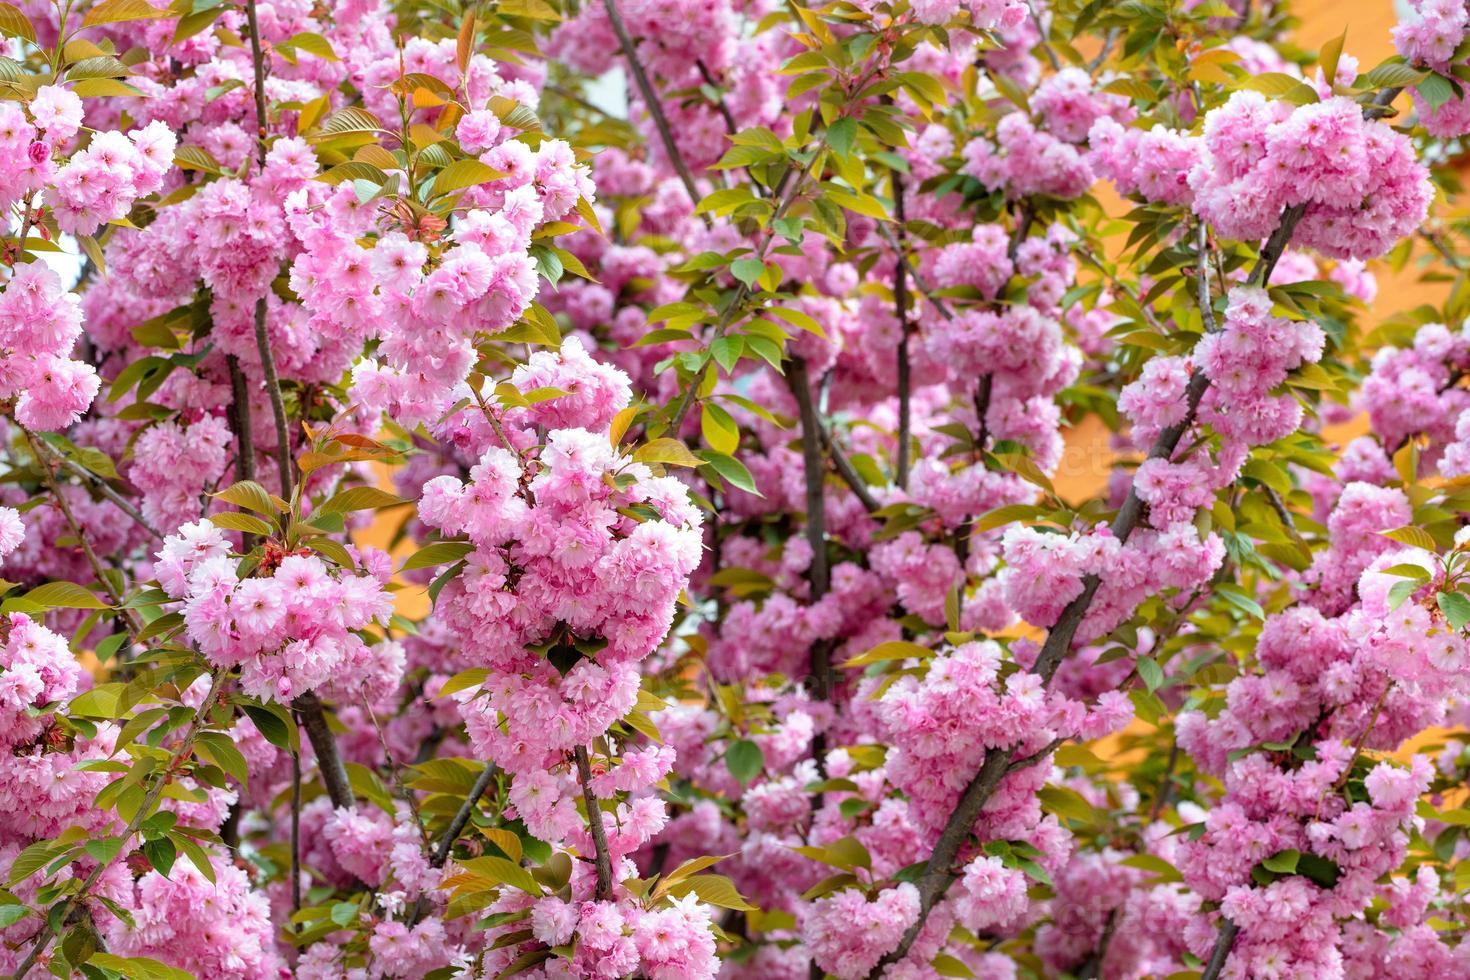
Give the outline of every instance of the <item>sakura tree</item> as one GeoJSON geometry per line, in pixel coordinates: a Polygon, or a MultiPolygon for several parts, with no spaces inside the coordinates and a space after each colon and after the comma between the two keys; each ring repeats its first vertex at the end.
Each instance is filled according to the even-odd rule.
{"type": "Polygon", "coordinates": [[[1470,7],[1422,0],[1393,33],[1396,57],[1360,65],[1345,34],[1316,52],[1295,48],[1285,4],[989,0],[276,0],[19,0],[0,3],[0,559],[0,969],[17,978],[809,978],[1470,978],[1460,857],[1470,851],[1470,387],[1470,253],[1454,164],[1470,131],[1470,7]],[[1383,273],[1435,284],[1441,305],[1375,316],[1383,273]]]}

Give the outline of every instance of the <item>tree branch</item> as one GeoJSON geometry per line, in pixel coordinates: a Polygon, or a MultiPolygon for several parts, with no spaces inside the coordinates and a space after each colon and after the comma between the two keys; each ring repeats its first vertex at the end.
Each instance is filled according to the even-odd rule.
{"type": "MultiPolygon", "coordinates": [[[[290,500],[292,496],[293,478],[290,444],[290,431],[266,325],[268,304],[266,295],[257,299],[254,314],[254,333],[276,428],[276,453],[282,499],[290,500]]],[[[254,96],[258,128],[257,154],[260,165],[264,167],[267,152],[268,120],[264,89],[265,68],[259,33],[255,0],[247,0],[246,9],[254,72],[254,96]]],[[[247,404],[241,409],[242,415],[249,413],[247,404]]]]}
{"type": "Polygon", "coordinates": [[[901,332],[897,352],[898,422],[895,482],[900,489],[906,489],[910,467],[911,443],[911,367],[909,346],[912,331],[908,315],[908,265],[906,253],[904,186],[900,173],[896,170],[890,170],[897,230],[897,252],[894,271],[894,289],[895,309],[901,332]]]}
{"type": "MultiPolygon", "coordinates": [[[[802,449],[805,484],[805,532],[812,554],[808,575],[813,603],[822,598],[830,589],[830,570],[827,557],[825,519],[825,470],[822,457],[822,425],[812,399],[809,374],[805,360],[793,354],[789,359],[787,381],[798,404],[802,430],[802,449]]],[[[815,683],[815,692],[820,700],[827,700],[832,688],[830,650],[826,643],[818,642],[813,645],[810,669],[815,683]]]]}
{"type": "MultiPolygon", "coordinates": [[[[657,94],[638,57],[636,48],[616,6],[615,0],[603,0],[607,15],[619,42],[622,52],[641,95],[657,129],[666,154],[684,186],[692,204],[697,206],[701,197],[695,185],[693,177],[676,144],[668,121],[657,94]]],[[[713,226],[710,216],[706,212],[700,215],[707,229],[713,226]]]]}
{"type": "Polygon", "coordinates": [[[227,355],[226,360],[231,383],[232,402],[228,416],[237,443],[236,480],[254,480],[254,454],[252,421],[249,412],[248,392],[245,377],[237,359],[234,355],[227,355]]]}
{"type": "Polygon", "coordinates": [[[495,766],[487,762],[485,768],[476,780],[464,801],[436,846],[430,862],[431,866],[438,868],[443,867],[453,846],[475,811],[479,801],[494,778],[495,766]]]}
{"type": "Polygon", "coordinates": [[[316,755],[318,768],[330,800],[335,808],[347,808],[355,805],[356,800],[334,736],[327,723],[322,705],[314,692],[307,692],[294,699],[292,706],[298,713],[316,755]]]}
{"type": "Polygon", "coordinates": [[[1222,916],[1221,926],[1215,947],[1200,980],[1217,980],[1228,958],[1238,931],[1238,926],[1232,921],[1222,916]]]}
{"type": "Polygon", "coordinates": [[[868,512],[873,513],[880,508],[878,501],[872,495],[871,491],[851,463],[836,444],[833,435],[827,426],[819,424],[819,432],[824,446],[838,474],[858,498],[868,512]]]}
{"type": "Polygon", "coordinates": [[[614,898],[611,859],[600,807],[591,787],[592,777],[586,747],[579,745],[573,751],[584,801],[587,811],[589,827],[594,845],[597,882],[596,897],[597,901],[610,901],[614,898]]]}

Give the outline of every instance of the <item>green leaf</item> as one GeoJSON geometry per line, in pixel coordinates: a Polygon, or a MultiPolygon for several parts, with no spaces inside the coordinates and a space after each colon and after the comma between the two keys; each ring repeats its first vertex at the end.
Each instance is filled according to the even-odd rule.
{"type": "Polygon", "coordinates": [[[106,0],[88,10],[82,21],[83,27],[89,27],[130,21],[160,19],[171,15],[167,8],[158,8],[143,0],[106,0]]]}
{"type": "Polygon", "coordinates": [[[0,928],[6,927],[18,921],[30,912],[26,905],[10,904],[0,905],[0,928]]]}
{"type": "Polygon", "coordinates": [[[167,836],[144,841],[142,848],[143,852],[150,864],[157,872],[167,879],[177,856],[177,848],[167,836]]]}
{"type": "Polygon", "coordinates": [[[87,965],[111,970],[130,980],[194,980],[193,975],[183,970],[169,966],[155,959],[144,957],[125,957],[105,952],[94,952],[87,961],[87,965]]]}
{"type": "Polygon", "coordinates": [[[209,522],[222,529],[238,531],[264,537],[270,536],[273,532],[274,528],[263,520],[252,515],[237,511],[216,513],[209,516],[209,522]]]}
{"type": "Polygon", "coordinates": [[[34,28],[29,19],[19,8],[7,2],[0,2],[0,34],[12,36],[21,38],[32,43],[36,43],[36,36],[34,28]]]}
{"type": "Polygon", "coordinates": [[[100,600],[88,589],[67,581],[58,581],[41,585],[22,596],[20,600],[44,609],[59,608],[94,609],[105,609],[109,606],[100,600]]]}
{"type": "Polygon", "coordinates": [[[470,542],[452,541],[434,542],[421,548],[406,560],[401,571],[431,567],[458,561],[473,551],[475,547],[470,542]]]}
{"type": "Polygon", "coordinates": [[[217,499],[241,508],[272,516],[281,510],[272,498],[271,494],[261,485],[254,481],[245,480],[237,482],[226,489],[211,495],[217,499]]]}
{"type": "Polygon", "coordinates": [[[184,834],[171,831],[167,835],[177,848],[183,852],[200,872],[209,882],[214,883],[216,879],[214,867],[208,853],[192,838],[184,834]]]}
{"type": "Polygon", "coordinates": [[[408,503],[406,499],[371,486],[356,486],[341,491],[321,505],[320,512],[327,513],[376,509],[408,503]]]}
{"type": "Polygon", "coordinates": [[[7,881],[7,886],[13,886],[47,865],[52,859],[65,850],[66,846],[53,841],[44,840],[29,845],[20,852],[12,863],[7,881]]]}
{"type": "Polygon", "coordinates": [[[1059,816],[1077,820],[1085,824],[1093,824],[1099,822],[1100,816],[1097,810],[1076,791],[1063,786],[1047,785],[1040,790],[1038,795],[1044,809],[1059,816]]]}
{"type": "Polygon", "coordinates": [[[1296,872],[1301,853],[1293,848],[1279,852],[1265,859],[1261,862],[1263,866],[1272,871],[1284,874],[1292,874],[1296,872]]]}
{"type": "Polygon", "coordinates": [[[701,409],[701,433],[706,443],[719,454],[732,455],[738,448],[740,435],[738,426],[728,412],[712,402],[704,402],[701,409]]]}
{"type": "Polygon", "coordinates": [[[248,765],[243,755],[226,732],[204,731],[196,735],[195,750],[203,754],[243,786],[248,783],[248,765]]]}
{"type": "Polygon", "coordinates": [[[68,710],[70,714],[93,718],[114,719],[120,716],[125,709],[122,706],[122,697],[126,690],[126,684],[113,682],[99,685],[74,697],[68,705],[68,710]]]}
{"type": "Polygon", "coordinates": [[[435,194],[443,194],[503,178],[509,175],[498,171],[475,159],[456,160],[439,172],[434,181],[433,189],[435,194]]]}
{"type": "Polygon", "coordinates": [[[1421,528],[1414,526],[1406,526],[1391,530],[1378,532],[1383,536],[1409,546],[1419,548],[1435,553],[1437,549],[1437,544],[1433,538],[1421,528]]]}
{"type": "Polygon", "coordinates": [[[759,745],[747,739],[740,739],[733,742],[726,751],[725,760],[728,771],[742,784],[748,784],[763,770],[765,762],[763,752],[759,745]]]}
{"type": "Polygon", "coordinates": [[[739,893],[730,879],[722,875],[709,874],[691,876],[673,884],[668,891],[669,897],[680,898],[693,893],[701,901],[707,904],[738,911],[761,911],[758,907],[751,904],[739,893]]]}
{"type": "Polygon", "coordinates": [[[250,720],[271,745],[289,751],[299,751],[299,734],[294,720],[289,713],[273,702],[269,705],[245,704],[242,708],[250,720]]]}
{"type": "Polygon", "coordinates": [[[1394,584],[1389,590],[1387,597],[1390,611],[1395,610],[1400,606],[1421,587],[1421,583],[1414,580],[1405,580],[1394,584]]]}
{"type": "Polygon", "coordinates": [[[1328,42],[1323,46],[1319,54],[1319,63],[1322,69],[1324,78],[1329,86],[1333,85],[1347,34],[1346,27],[1342,34],[1328,42]]]}
{"type": "Polygon", "coordinates": [[[765,265],[761,260],[749,257],[743,257],[732,262],[730,268],[731,274],[748,288],[753,290],[757,281],[765,273],[765,265]]]}
{"type": "Polygon", "coordinates": [[[277,45],[277,48],[287,47],[306,52],[324,60],[335,62],[340,60],[329,41],[320,34],[309,32],[301,32],[294,35],[277,45]]]}
{"type": "Polygon", "coordinates": [[[488,668],[469,668],[456,674],[447,681],[435,697],[440,698],[446,697],[457,692],[481,685],[488,677],[490,672],[488,668]]]}
{"type": "Polygon", "coordinates": [[[833,121],[826,131],[826,142],[831,149],[840,156],[845,158],[850,155],[858,133],[858,123],[855,118],[846,117],[833,121]]]}
{"type": "Polygon", "coordinates": [[[1240,592],[1234,590],[1218,589],[1218,593],[1225,601],[1258,620],[1264,620],[1265,616],[1263,608],[1254,600],[1240,592]]]}
{"type": "Polygon", "coordinates": [[[642,445],[633,454],[634,460],[639,462],[692,467],[697,467],[702,462],[683,443],[676,439],[666,437],[655,439],[642,445]]]}
{"type": "Polygon", "coordinates": [[[505,858],[491,855],[456,862],[460,867],[495,886],[508,885],[539,898],[543,893],[543,889],[530,872],[520,865],[505,858]]]}
{"type": "Polygon", "coordinates": [[[845,870],[860,868],[871,870],[872,865],[870,853],[864,845],[854,837],[847,836],[822,846],[795,846],[791,849],[814,860],[845,870]]]}
{"type": "Polygon", "coordinates": [[[1439,608],[1444,614],[1450,626],[1457,631],[1461,630],[1470,620],[1470,598],[1459,592],[1438,592],[1436,598],[1439,608]]]}
{"type": "Polygon", "coordinates": [[[1164,680],[1163,670],[1155,660],[1148,656],[1142,655],[1137,658],[1136,668],[1140,678],[1150,692],[1156,691],[1162,684],[1164,680]]]}
{"type": "Polygon", "coordinates": [[[1417,91],[1421,97],[1430,108],[1437,108],[1451,101],[1455,96],[1454,89],[1448,80],[1437,74],[1430,72],[1417,86],[1417,91]]]}
{"type": "Polygon", "coordinates": [[[720,478],[739,489],[755,496],[764,496],[759,492],[752,475],[744,464],[732,456],[714,452],[702,451],[699,455],[704,464],[713,469],[720,478]]]}
{"type": "Polygon", "coordinates": [[[88,855],[100,864],[108,864],[115,858],[121,850],[123,845],[123,837],[104,837],[91,839],[85,842],[84,849],[88,855]]]}
{"type": "Polygon", "coordinates": [[[907,641],[886,641],[858,656],[851,658],[840,665],[845,668],[863,667],[875,663],[916,658],[922,660],[935,656],[935,650],[907,641]]]}

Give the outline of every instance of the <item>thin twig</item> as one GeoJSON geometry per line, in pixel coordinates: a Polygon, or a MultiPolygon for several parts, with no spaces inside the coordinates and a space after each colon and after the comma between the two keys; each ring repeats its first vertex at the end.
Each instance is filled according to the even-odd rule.
{"type": "Polygon", "coordinates": [[[486,763],[485,768],[477,778],[465,799],[436,846],[430,860],[431,866],[438,868],[443,867],[455,843],[475,812],[479,801],[494,778],[495,768],[492,764],[486,763]]]}
{"type": "MultiPolygon", "coordinates": [[[[266,295],[257,299],[254,312],[254,331],[268,396],[272,408],[276,429],[276,457],[282,498],[288,500],[292,498],[293,478],[290,445],[290,430],[266,324],[268,305],[266,295]]],[[[258,26],[255,0],[247,0],[246,9],[254,72],[254,92],[258,131],[258,159],[263,169],[267,153],[268,121],[264,88],[265,67],[258,26]]],[[[248,405],[243,411],[248,412],[248,405]]]]}
{"type": "Polygon", "coordinates": [[[589,827],[594,844],[597,884],[595,897],[599,901],[610,901],[614,898],[611,859],[600,807],[591,786],[592,775],[586,747],[579,745],[574,750],[574,756],[588,818],[589,827]]]}
{"type": "Polygon", "coordinates": [[[1102,968],[1121,913],[1121,906],[1115,906],[1109,913],[1097,947],[1093,953],[1078,971],[1079,980],[1099,980],[1102,976],[1102,968]]]}
{"type": "Polygon", "coordinates": [[[894,272],[894,290],[895,310],[900,327],[900,334],[897,353],[898,421],[895,483],[901,489],[907,489],[911,451],[911,377],[910,344],[912,330],[908,314],[908,280],[907,243],[905,225],[904,185],[899,171],[890,169],[897,231],[897,251],[894,272]]]}
{"type": "MultiPolygon", "coordinates": [[[[697,205],[701,198],[691,173],[679,150],[658,96],[638,57],[637,50],[617,8],[615,0],[604,0],[604,5],[610,22],[640,93],[657,129],[666,154],[684,186],[692,204],[697,205]]],[[[714,227],[708,213],[701,213],[700,217],[708,229],[714,227]]]]}
{"type": "Polygon", "coordinates": [[[1041,749],[1030,755],[1011,761],[1007,770],[1007,774],[1022,770],[1038,764],[1050,757],[1053,752],[1067,740],[1059,737],[1053,739],[1041,749]]]}
{"type": "Polygon", "coordinates": [[[290,753],[292,767],[290,864],[292,907],[294,913],[299,911],[301,906],[300,859],[301,770],[299,751],[293,749],[290,753]]]}
{"type": "Polygon", "coordinates": [[[899,260],[907,264],[908,272],[915,288],[936,310],[946,320],[953,320],[955,315],[941,299],[933,295],[933,291],[925,281],[915,265],[907,257],[893,236],[883,225],[879,224],[875,230],[899,256],[899,260]]]}
{"type": "Polygon", "coordinates": [[[850,488],[869,513],[877,511],[881,506],[851,462],[836,444],[833,435],[827,426],[819,425],[819,433],[824,447],[838,475],[850,488]]]}
{"type": "Polygon", "coordinates": [[[124,598],[115,588],[83,527],[74,515],[57,482],[47,453],[42,449],[43,441],[34,433],[17,422],[37,461],[42,477],[66,523],[77,540],[92,571],[114,606],[118,608],[132,635],[136,636],[142,631],[143,625],[133,610],[124,608],[124,598]]]}
{"type": "Polygon", "coordinates": [[[1116,27],[1109,29],[1104,38],[1102,46],[1097,55],[1086,65],[1089,75],[1095,75],[1097,71],[1106,60],[1120,30],[1116,27]]]}
{"type": "Polygon", "coordinates": [[[1208,227],[1202,218],[1197,224],[1197,299],[1206,332],[1211,333],[1218,332],[1210,291],[1209,272],[1208,227]]]}
{"type": "Polygon", "coordinates": [[[1167,758],[1164,772],[1160,780],[1160,784],[1150,808],[1147,825],[1152,825],[1158,818],[1167,804],[1172,792],[1173,775],[1181,751],[1176,737],[1171,743],[1170,751],[1167,758]]]}

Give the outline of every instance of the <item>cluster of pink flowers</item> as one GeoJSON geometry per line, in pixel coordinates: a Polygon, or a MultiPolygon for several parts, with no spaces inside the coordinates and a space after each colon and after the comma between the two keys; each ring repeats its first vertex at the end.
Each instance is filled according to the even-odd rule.
{"type": "Polygon", "coordinates": [[[1120,194],[1140,196],[1149,201],[1172,205],[1191,205],[1195,196],[1187,177],[1198,163],[1202,150],[1200,140],[1158,124],[1147,130],[1124,126],[1111,116],[1103,116],[1094,122],[1088,134],[1089,151],[1088,164],[1096,175],[1111,181],[1120,194]]]}
{"type": "Polygon", "coordinates": [[[208,520],[186,524],[166,540],[154,569],[167,594],[183,601],[183,613],[189,636],[211,663],[223,668],[240,667],[242,688],[254,696],[288,702],[344,674],[361,671],[372,659],[368,647],[356,632],[375,622],[386,625],[393,610],[391,596],[384,589],[391,571],[384,554],[358,552],[364,563],[362,573],[334,569],[314,553],[288,553],[266,574],[240,579],[226,534],[208,520]]]}
{"type": "Polygon", "coordinates": [[[88,408],[101,385],[94,366],[69,356],[82,331],[82,315],[78,296],[66,290],[55,272],[40,261],[16,268],[0,293],[0,400],[14,400],[16,420],[33,429],[46,431],[67,428],[88,408]]]}
{"type": "Polygon", "coordinates": [[[1255,92],[1241,91],[1204,117],[1204,154],[1189,173],[1195,212],[1227,238],[1264,240],[1277,228],[1286,207],[1305,208],[1293,240],[1333,258],[1376,258],[1424,220],[1433,193],[1426,168],[1417,161],[1407,138],[1382,122],[1365,119],[1360,105],[1342,96],[1302,106],[1269,100],[1255,92]]]}
{"type": "MultiPolygon", "coordinates": [[[[1393,39],[1400,54],[1412,64],[1425,67],[1441,76],[1452,75],[1457,55],[1470,27],[1470,15],[1463,5],[1449,0],[1412,0],[1413,18],[1398,23],[1393,30],[1393,39]]],[[[1421,86],[1411,88],[1421,121],[1429,135],[1444,138],[1459,137],[1470,131],[1470,100],[1452,90],[1446,99],[1434,105],[1425,98],[1421,86]]],[[[1457,65],[1463,66],[1465,62],[1462,56],[1457,65]]],[[[1445,79],[1441,77],[1438,84],[1445,85],[1445,79]]]]}

